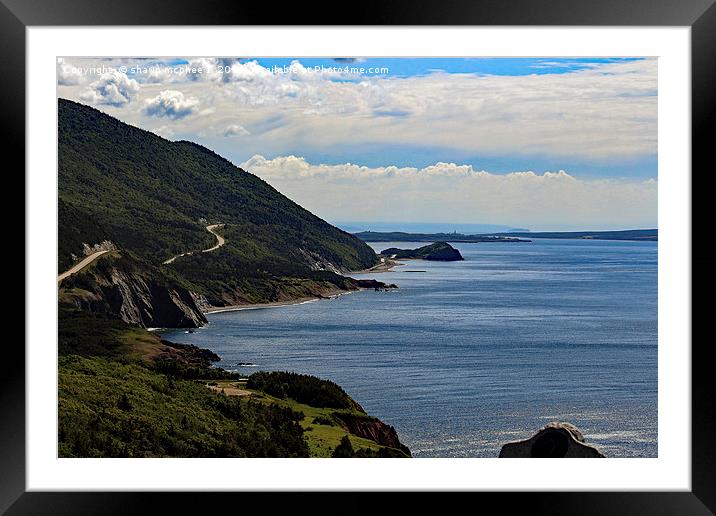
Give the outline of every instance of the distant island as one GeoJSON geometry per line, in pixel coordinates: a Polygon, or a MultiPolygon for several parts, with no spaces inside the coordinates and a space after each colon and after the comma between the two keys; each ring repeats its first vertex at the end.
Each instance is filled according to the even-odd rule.
{"type": "Polygon", "coordinates": [[[409,249],[389,248],[382,251],[380,255],[390,259],[420,259],[432,261],[460,261],[464,260],[460,252],[449,244],[445,242],[438,242],[415,249],[409,249]]]}
{"type": "Polygon", "coordinates": [[[617,240],[642,241],[658,241],[658,229],[640,229],[638,230],[600,231],[557,232],[523,232],[495,233],[496,236],[509,235],[534,238],[569,239],[617,240]]]}
{"type": "Polygon", "coordinates": [[[520,227],[516,227],[507,225],[471,223],[437,222],[399,222],[381,221],[332,221],[333,224],[343,230],[350,233],[356,233],[365,231],[386,232],[429,233],[452,233],[454,232],[471,235],[476,234],[489,234],[523,232],[529,232],[532,228],[520,227]]]}
{"type": "Polygon", "coordinates": [[[469,235],[458,233],[431,233],[384,232],[364,231],[353,234],[365,242],[397,242],[401,241],[418,242],[463,242],[467,243],[480,242],[530,242],[532,238],[604,240],[645,241],[658,241],[658,229],[639,229],[637,230],[600,231],[543,232],[507,232],[469,235]]]}
{"type": "Polygon", "coordinates": [[[517,242],[529,242],[530,240],[506,236],[502,234],[498,235],[467,235],[459,233],[417,233],[395,232],[381,232],[365,231],[356,233],[353,235],[365,242],[396,242],[400,241],[415,242],[517,242]]]}

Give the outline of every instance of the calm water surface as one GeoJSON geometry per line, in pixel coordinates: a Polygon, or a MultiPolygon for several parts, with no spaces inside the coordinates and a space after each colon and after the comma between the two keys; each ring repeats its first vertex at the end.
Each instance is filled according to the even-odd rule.
{"type": "MultiPolygon", "coordinates": [[[[208,325],[191,334],[176,329],[163,333],[167,339],[211,349],[223,357],[218,366],[248,374],[257,370],[289,370],[332,379],[354,397],[369,413],[394,426],[415,457],[496,457],[503,442],[530,437],[539,427],[554,419],[576,423],[587,439],[611,457],[657,457],[657,244],[652,242],[618,242],[544,239],[526,243],[456,243],[466,261],[446,263],[411,261],[391,272],[353,277],[372,277],[401,286],[399,290],[388,292],[365,291],[299,305],[210,314],[208,325]]],[[[390,247],[415,248],[425,243],[371,243],[377,251],[390,247]]]]}

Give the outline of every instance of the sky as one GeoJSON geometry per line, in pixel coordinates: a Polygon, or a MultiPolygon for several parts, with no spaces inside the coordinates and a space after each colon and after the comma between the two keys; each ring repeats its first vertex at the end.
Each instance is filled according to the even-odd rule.
{"type": "Polygon", "coordinates": [[[189,140],[202,144],[264,180],[306,208],[330,222],[442,223],[447,225],[492,224],[538,230],[657,228],[657,59],[644,58],[71,58],[57,60],[58,96],[91,105],[127,123],[146,129],[170,140],[189,140]]]}

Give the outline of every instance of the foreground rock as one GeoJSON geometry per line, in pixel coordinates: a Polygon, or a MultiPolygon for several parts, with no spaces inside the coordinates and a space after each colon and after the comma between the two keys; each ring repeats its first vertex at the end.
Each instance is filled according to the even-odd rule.
{"type": "Polygon", "coordinates": [[[459,261],[464,260],[459,251],[446,242],[438,242],[415,249],[408,249],[390,248],[383,250],[380,254],[385,257],[396,259],[419,259],[435,261],[459,261]]]}
{"type": "Polygon", "coordinates": [[[598,448],[585,444],[584,436],[577,427],[569,423],[551,422],[541,429],[532,437],[526,440],[507,443],[502,448],[499,455],[500,458],[601,458],[605,457],[598,448]]]}

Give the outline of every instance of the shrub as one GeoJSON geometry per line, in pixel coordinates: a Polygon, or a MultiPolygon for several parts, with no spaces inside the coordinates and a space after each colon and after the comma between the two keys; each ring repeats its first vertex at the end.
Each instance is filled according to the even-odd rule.
{"type": "Polygon", "coordinates": [[[341,440],[334,450],[332,454],[332,458],[348,458],[355,457],[355,452],[349,439],[346,434],[341,440]]]}

